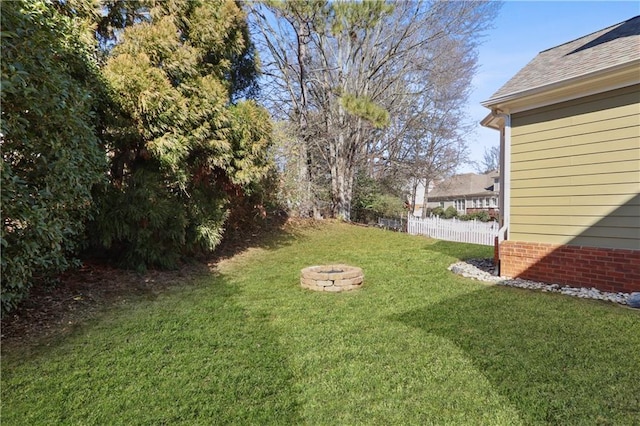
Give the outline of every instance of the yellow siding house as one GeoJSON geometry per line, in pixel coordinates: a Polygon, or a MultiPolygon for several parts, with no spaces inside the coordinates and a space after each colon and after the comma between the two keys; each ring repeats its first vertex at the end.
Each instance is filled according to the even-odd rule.
{"type": "Polygon", "coordinates": [[[492,111],[481,123],[500,132],[502,189],[500,203],[502,224],[499,249],[501,275],[576,286],[595,287],[605,291],[640,291],[640,16],[541,52],[488,100],[482,104],[492,111]]]}

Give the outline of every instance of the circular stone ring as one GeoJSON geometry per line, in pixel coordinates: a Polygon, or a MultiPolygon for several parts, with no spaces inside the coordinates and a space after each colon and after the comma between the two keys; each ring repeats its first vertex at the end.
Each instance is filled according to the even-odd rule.
{"type": "Polygon", "coordinates": [[[332,292],[340,292],[353,290],[361,287],[363,282],[364,276],[361,268],[342,264],[325,265],[313,266],[302,269],[300,282],[302,287],[310,290],[332,292]]]}

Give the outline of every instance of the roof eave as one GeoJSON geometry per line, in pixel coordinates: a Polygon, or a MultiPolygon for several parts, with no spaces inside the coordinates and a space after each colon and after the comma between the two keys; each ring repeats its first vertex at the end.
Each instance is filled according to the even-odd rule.
{"type": "MultiPolygon", "coordinates": [[[[480,103],[485,107],[493,110],[498,109],[511,113],[536,108],[542,106],[603,92],[618,88],[640,83],[640,73],[637,69],[640,65],[640,58],[623,64],[594,71],[590,73],[521,91],[489,99],[480,103]]],[[[488,115],[482,122],[492,123],[488,115]]],[[[490,124],[485,127],[494,127],[490,124]]]]}
{"type": "Polygon", "coordinates": [[[490,113],[480,122],[481,126],[492,129],[499,130],[501,129],[502,123],[504,120],[493,111],[490,113]]]}

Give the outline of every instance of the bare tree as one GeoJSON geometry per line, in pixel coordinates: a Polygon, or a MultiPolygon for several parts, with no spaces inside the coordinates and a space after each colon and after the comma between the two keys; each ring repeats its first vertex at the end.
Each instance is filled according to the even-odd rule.
{"type": "Polygon", "coordinates": [[[296,181],[296,189],[290,188],[291,199],[286,201],[294,204],[300,216],[319,216],[318,199],[314,184],[314,160],[311,147],[318,139],[313,137],[310,121],[315,109],[308,96],[309,62],[309,46],[313,32],[323,19],[324,0],[301,2],[283,2],[276,5],[275,2],[247,3],[252,18],[250,23],[262,60],[263,79],[269,82],[263,85],[262,99],[276,120],[285,120],[295,125],[287,127],[287,141],[280,141],[281,153],[286,156],[282,161],[289,160],[287,174],[289,181],[296,181]]]}
{"type": "MultiPolygon", "coordinates": [[[[452,136],[460,126],[456,119],[457,103],[452,107],[446,104],[447,100],[466,99],[467,88],[476,63],[475,51],[479,33],[485,29],[497,10],[494,2],[328,2],[319,0],[310,2],[258,3],[250,4],[253,27],[262,56],[267,88],[265,102],[299,126],[300,140],[316,156],[309,156],[310,161],[322,161],[330,178],[330,189],[333,215],[349,220],[354,177],[358,167],[365,165],[373,169],[378,162],[397,162],[396,155],[408,160],[427,157],[417,152],[411,153],[409,147],[459,138],[452,136]],[[447,56],[452,51],[460,54],[455,61],[447,56]],[[434,125],[423,132],[421,126],[434,125]],[[448,78],[464,74],[463,78],[448,78]]],[[[412,167],[422,167],[416,162],[412,167]]]]}
{"type": "Polygon", "coordinates": [[[500,150],[499,146],[493,146],[489,148],[485,148],[482,160],[474,163],[474,167],[477,172],[482,174],[497,170],[499,170],[500,164],[500,150]]]}
{"type": "Polygon", "coordinates": [[[429,182],[447,177],[453,173],[459,165],[466,161],[468,153],[465,138],[470,129],[470,124],[466,123],[464,112],[465,103],[468,97],[469,85],[475,69],[476,56],[472,47],[450,37],[443,37],[431,43],[429,51],[431,62],[427,73],[421,73],[424,81],[412,83],[416,90],[412,96],[406,97],[407,107],[399,110],[397,120],[402,126],[396,140],[386,146],[395,148],[389,154],[387,163],[399,178],[411,184],[410,198],[412,209],[415,208],[416,189],[421,182],[424,189],[423,215],[427,209],[429,182]]]}

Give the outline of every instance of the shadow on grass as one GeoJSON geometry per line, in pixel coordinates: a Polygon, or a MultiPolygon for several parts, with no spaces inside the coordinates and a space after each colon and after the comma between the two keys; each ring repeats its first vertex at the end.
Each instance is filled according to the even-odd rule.
{"type": "Polygon", "coordinates": [[[640,381],[637,376],[640,369],[640,316],[623,308],[596,302],[572,299],[567,297],[500,287],[488,287],[472,294],[448,300],[444,303],[407,312],[393,319],[452,341],[465,352],[479,371],[488,378],[496,390],[511,400],[526,424],[548,423],[555,424],[636,424],[640,418],[640,381]]]}
{"type": "Polygon", "coordinates": [[[266,313],[249,313],[237,302],[238,288],[228,283],[224,276],[218,275],[206,285],[178,289],[155,299],[113,309],[108,313],[55,344],[21,356],[13,354],[2,362],[3,392],[3,424],[211,424],[297,424],[301,421],[286,352],[279,343],[279,336],[270,324],[266,313]]]}
{"type": "Polygon", "coordinates": [[[434,251],[454,258],[460,260],[465,260],[473,258],[493,258],[493,247],[474,244],[466,244],[462,243],[439,240],[437,242],[425,246],[424,249],[430,251],[434,251]]]}
{"type": "Polygon", "coordinates": [[[289,245],[302,238],[301,229],[320,226],[314,220],[289,220],[286,215],[275,215],[259,223],[251,226],[239,226],[227,230],[220,244],[209,258],[215,261],[220,259],[232,257],[249,248],[255,247],[273,250],[289,245]]]}
{"type": "Polygon", "coordinates": [[[175,287],[188,287],[200,277],[211,273],[206,266],[235,255],[251,247],[259,247],[272,250],[288,245],[303,238],[301,230],[318,224],[303,221],[288,223],[286,216],[276,215],[263,221],[261,226],[231,230],[214,253],[187,261],[177,270],[159,270],[149,269],[144,274],[115,267],[104,260],[96,259],[86,259],[82,268],[62,274],[56,286],[34,286],[29,296],[17,308],[2,319],[1,344],[7,346],[40,344],[40,340],[68,334],[75,328],[110,307],[127,301],[151,299],[175,287]]]}

